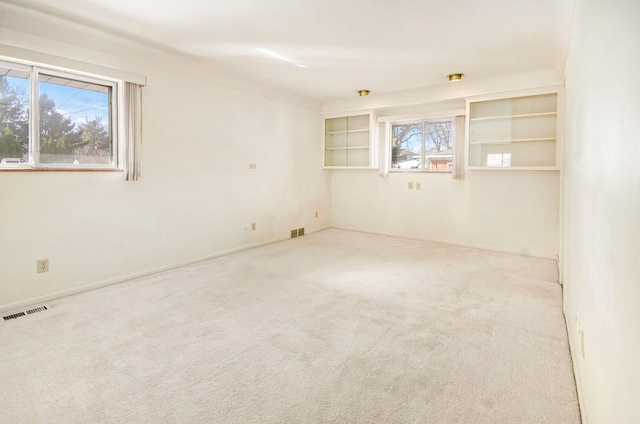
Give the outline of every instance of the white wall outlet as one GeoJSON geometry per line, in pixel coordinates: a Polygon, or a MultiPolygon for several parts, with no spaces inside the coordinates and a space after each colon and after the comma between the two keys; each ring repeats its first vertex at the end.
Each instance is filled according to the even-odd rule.
{"type": "Polygon", "coordinates": [[[250,163],[249,165],[249,169],[256,169],[257,165],[254,163],[250,163]]]}
{"type": "Polygon", "coordinates": [[[256,229],[256,224],[257,223],[253,222],[251,224],[251,231],[255,231],[256,229]]]}
{"type": "Polygon", "coordinates": [[[37,273],[49,272],[49,260],[47,259],[37,260],[37,273]]]}
{"type": "Polygon", "coordinates": [[[413,186],[413,182],[408,182],[408,189],[412,189],[414,188],[413,186]]]}
{"type": "Polygon", "coordinates": [[[318,211],[315,211],[315,218],[318,218],[319,214],[318,216],[318,211]]]}
{"type": "Polygon", "coordinates": [[[420,182],[416,182],[415,185],[415,189],[417,190],[421,190],[421,184],[420,182]]]}

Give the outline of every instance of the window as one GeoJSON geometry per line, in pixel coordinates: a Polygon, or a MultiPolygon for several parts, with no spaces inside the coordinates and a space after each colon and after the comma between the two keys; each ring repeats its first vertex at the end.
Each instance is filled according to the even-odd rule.
{"type": "Polygon", "coordinates": [[[451,172],[453,165],[454,148],[453,123],[453,118],[437,119],[397,123],[391,123],[391,171],[433,171],[451,172]]]}
{"type": "Polygon", "coordinates": [[[109,81],[39,67],[0,61],[0,168],[110,169],[119,168],[116,131],[116,103],[117,83],[109,81]]]}

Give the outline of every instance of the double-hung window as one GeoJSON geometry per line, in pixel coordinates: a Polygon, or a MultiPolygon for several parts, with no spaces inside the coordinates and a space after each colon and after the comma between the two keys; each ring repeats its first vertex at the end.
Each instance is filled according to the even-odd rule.
{"type": "Polygon", "coordinates": [[[117,134],[117,82],[59,70],[4,61],[0,61],[0,169],[15,168],[40,169],[119,169],[117,134]]]}
{"type": "Polygon", "coordinates": [[[440,118],[435,119],[395,122],[390,123],[391,139],[391,162],[390,167],[392,171],[414,171],[451,172],[453,167],[454,151],[454,129],[453,118],[440,118]]]}

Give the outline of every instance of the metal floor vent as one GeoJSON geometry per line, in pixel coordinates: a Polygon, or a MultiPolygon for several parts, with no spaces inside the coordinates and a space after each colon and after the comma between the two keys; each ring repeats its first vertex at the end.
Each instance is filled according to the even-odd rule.
{"type": "Polygon", "coordinates": [[[46,310],[48,310],[47,306],[43,305],[38,307],[18,312],[3,316],[3,320],[6,321],[28,315],[46,310]]]}

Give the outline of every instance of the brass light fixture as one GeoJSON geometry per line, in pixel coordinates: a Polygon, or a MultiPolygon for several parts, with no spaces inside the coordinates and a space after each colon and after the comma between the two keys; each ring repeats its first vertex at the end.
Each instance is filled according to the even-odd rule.
{"type": "Polygon", "coordinates": [[[464,76],[464,74],[460,73],[453,73],[455,74],[451,74],[447,75],[448,81],[451,82],[461,81],[464,76]]]}
{"type": "Polygon", "coordinates": [[[370,94],[370,90],[359,90],[358,93],[360,97],[364,96],[368,96],[370,94]]]}

